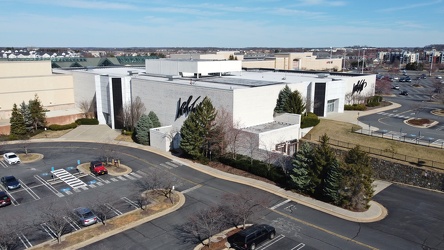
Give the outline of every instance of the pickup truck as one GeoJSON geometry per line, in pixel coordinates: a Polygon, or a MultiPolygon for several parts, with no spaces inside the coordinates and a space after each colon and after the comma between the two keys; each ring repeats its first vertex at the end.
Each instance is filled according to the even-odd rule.
{"type": "Polygon", "coordinates": [[[96,175],[103,175],[108,173],[108,171],[105,167],[103,163],[104,162],[98,161],[92,161],[90,164],[90,169],[91,173],[95,174],[96,175]]]}

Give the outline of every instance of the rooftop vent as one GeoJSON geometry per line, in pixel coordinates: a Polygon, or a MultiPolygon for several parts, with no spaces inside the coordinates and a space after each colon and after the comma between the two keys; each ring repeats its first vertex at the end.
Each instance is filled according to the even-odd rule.
{"type": "Polygon", "coordinates": [[[320,73],[322,74],[318,74],[318,78],[325,78],[329,76],[331,74],[325,73],[320,73]]]}

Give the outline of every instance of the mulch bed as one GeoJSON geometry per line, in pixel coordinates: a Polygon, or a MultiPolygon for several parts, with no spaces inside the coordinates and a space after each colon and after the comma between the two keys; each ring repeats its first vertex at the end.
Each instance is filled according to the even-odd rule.
{"type": "Polygon", "coordinates": [[[211,167],[219,170],[225,172],[240,176],[242,176],[258,180],[268,183],[276,185],[276,183],[267,179],[263,177],[257,176],[245,171],[226,165],[223,164],[219,162],[209,162],[208,165],[209,166],[211,167]]]}
{"type": "Polygon", "coordinates": [[[417,119],[412,119],[407,121],[407,123],[413,125],[418,126],[422,126],[432,123],[432,121],[428,119],[423,118],[419,118],[417,119]]]}

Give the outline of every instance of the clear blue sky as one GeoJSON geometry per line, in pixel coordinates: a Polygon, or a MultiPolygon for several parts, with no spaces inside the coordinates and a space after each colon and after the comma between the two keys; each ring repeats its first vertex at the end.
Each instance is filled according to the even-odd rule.
{"type": "Polygon", "coordinates": [[[247,0],[227,0],[221,1],[195,0],[36,0],[0,0],[0,46],[77,47],[198,47],[202,46],[217,47],[287,47],[291,48],[308,47],[336,47],[356,45],[399,47],[423,46],[433,44],[444,43],[444,0],[247,0]]]}

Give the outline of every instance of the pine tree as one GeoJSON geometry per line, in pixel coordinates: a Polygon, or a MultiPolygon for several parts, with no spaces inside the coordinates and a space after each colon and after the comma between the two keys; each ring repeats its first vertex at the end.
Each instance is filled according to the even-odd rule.
{"type": "Polygon", "coordinates": [[[341,202],[341,196],[339,191],[340,191],[343,174],[339,163],[336,159],[336,161],[332,162],[328,169],[326,176],[324,180],[323,191],[323,196],[325,201],[330,202],[338,206],[341,202]]]}
{"type": "Polygon", "coordinates": [[[284,108],[284,112],[296,114],[302,114],[305,112],[306,106],[301,95],[299,91],[295,90],[296,91],[292,92],[285,103],[284,108]]]}
{"type": "Polygon", "coordinates": [[[143,114],[140,118],[136,125],[135,129],[137,142],[144,145],[149,145],[150,143],[150,138],[149,131],[153,126],[152,122],[149,117],[148,115],[143,114]]]}
{"type": "Polygon", "coordinates": [[[11,116],[10,119],[10,133],[11,135],[20,136],[26,135],[27,131],[26,130],[25,123],[23,117],[23,116],[17,107],[18,106],[14,103],[11,116]]]}
{"type": "Polygon", "coordinates": [[[299,152],[295,153],[292,165],[293,166],[292,173],[294,173],[290,175],[293,186],[299,191],[306,193],[312,193],[312,188],[310,187],[311,179],[311,170],[313,167],[313,148],[307,143],[302,143],[299,152]]]}
{"type": "Polygon", "coordinates": [[[29,131],[33,129],[33,123],[31,114],[29,109],[29,105],[28,105],[23,101],[20,106],[20,111],[23,116],[24,121],[26,129],[29,131]]]}
{"type": "Polygon", "coordinates": [[[280,92],[277,100],[275,110],[274,108],[275,113],[283,113],[288,99],[292,93],[290,88],[289,88],[287,84],[280,92]]]}
{"type": "Polygon", "coordinates": [[[28,106],[32,123],[33,129],[36,130],[41,127],[44,127],[46,124],[46,116],[45,111],[36,93],[34,100],[30,100],[28,106]]]}
{"type": "Polygon", "coordinates": [[[212,104],[210,99],[206,97],[196,108],[194,112],[190,113],[186,120],[185,120],[181,129],[181,139],[180,146],[183,151],[188,154],[194,159],[199,159],[203,157],[204,153],[208,152],[212,145],[214,136],[217,130],[215,120],[217,113],[215,109],[212,104]]]}
{"type": "Polygon", "coordinates": [[[332,148],[328,144],[329,138],[325,133],[320,139],[321,144],[316,147],[314,154],[314,163],[313,174],[314,176],[312,181],[316,187],[315,194],[318,197],[322,197],[324,182],[330,167],[337,161],[336,156],[332,148]]]}
{"type": "Polygon", "coordinates": [[[148,117],[149,117],[151,121],[153,126],[152,128],[156,128],[161,126],[161,124],[156,114],[152,111],[150,111],[148,115],[148,117]]]}
{"type": "Polygon", "coordinates": [[[341,189],[341,193],[343,197],[342,205],[347,208],[360,211],[364,210],[368,207],[368,203],[371,199],[374,191],[372,186],[373,180],[373,170],[370,164],[370,159],[367,153],[361,150],[359,146],[356,147],[349,150],[345,158],[344,175],[343,183],[341,189]]]}

